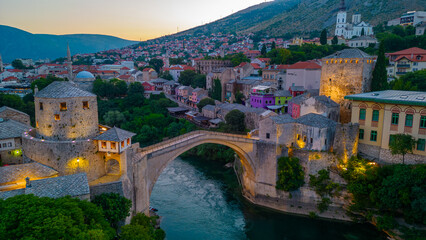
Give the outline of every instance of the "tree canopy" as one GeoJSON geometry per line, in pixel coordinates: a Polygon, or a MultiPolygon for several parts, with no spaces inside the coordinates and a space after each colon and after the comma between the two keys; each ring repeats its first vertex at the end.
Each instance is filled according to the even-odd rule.
{"type": "Polygon", "coordinates": [[[197,107],[201,113],[202,108],[207,105],[215,105],[215,100],[211,98],[205,98],[201,100],[197,105],[197,107]]]}
{"type": "Polygon", "coordinates": [[[320,41],[321,45],[326,45],[327,43],[327,33],[326,29],[323,29],[320,36],[320,41]]]}
{"type": "Polygon", "coordinates": [[[116,193],[105,193],[98,195],[94,198],[92,202],[98,206],[102,208],[106,220],[110,223],[112,228],[118,229],[118,223],[123,220],[130,215],[130,210],[132,202],[124,197],[123,197],[116,193]]]}
{"type": "Polygon", "coordinates": [[[245,128],[245,117],[244,113],[236,109],[233,110],[226,114],[225,119],[227,125],[229,130],[235,132],[244,132],[245,128]]]}
{"type": "Polygon", "coordinates": [[[154,70],[158,73],[160,73],[161,69],[164,65],[164,64],[163,60],[154,58],[149,61],[149,65],[152,66],[154,70]]]}
{"type": "Polygon", "coordinates": [[[390,140],[389,147],[391,151],[391,154],[395,155],[398,154],[402,155],[402,163],[404,163],[404,158],[406,153],[412,153],[414,147],[416,142],[412,136],[407,134],[397,134],[393,135],[390,135],[390,140]]]}
{"type": "Polygon", "coordinates": [[[386,68],[387,64],[385,53],[384,44],[380,44],[379,49],[379,51],[377,59],[374,70],[373,71],[372,76],[371,90],[374,91],[379,91],[388,89],[387,72],[386,68]]]}
{"type": "Polygon", "coordinates": [[[5,200],[0,199],[0,239],[64,239],[98,239],[100,240],[113,239],[115,235],[114,229],[110,227],[108,222],[104,217],[102,209],[93,203],[73,198],[66,197],[55,199],[45,197],[41,198],[31,195],[24,194],[9,198],[5,200]]]}

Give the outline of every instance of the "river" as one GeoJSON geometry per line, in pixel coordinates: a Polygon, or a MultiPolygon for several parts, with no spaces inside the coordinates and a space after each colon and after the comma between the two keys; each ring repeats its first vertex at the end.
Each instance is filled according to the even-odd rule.
{"type": "Polygon", "coordinates": [[[358,224],[323,220],[280,213],[253,206],[245,201],[239,192],[237,179],[232,169],[225,169],[221,163],[194,158],[177,158],[163,171],[155,185],[151,197],[151,206],[159,209],[158,214],[162,217],[161,228],[165,230],[167,239],[171,240],[198,239],[202,240],[247,239],[277,239],[290,240],[325,239],[329,240],[340,239],[356,240],[373,239],[385,239],[383,234],[379,232],[372,226],[368,224],[358,224]]]}

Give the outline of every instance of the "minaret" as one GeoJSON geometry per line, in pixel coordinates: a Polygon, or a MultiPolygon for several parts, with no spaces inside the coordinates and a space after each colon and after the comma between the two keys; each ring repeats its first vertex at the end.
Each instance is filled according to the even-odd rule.
{"type": "Polygon", "coordinates": [[[72,63],[70,50],[69,45],[68,43],[67,45],[67,68],[69,81],[73,81],[73,80],[72,63]]]}
{"type": "Polygon", "coordinates": [[[4,68],[3,70],[3,63],[2,58],[0,53],[0,72],[3,72],[4,68]]]}

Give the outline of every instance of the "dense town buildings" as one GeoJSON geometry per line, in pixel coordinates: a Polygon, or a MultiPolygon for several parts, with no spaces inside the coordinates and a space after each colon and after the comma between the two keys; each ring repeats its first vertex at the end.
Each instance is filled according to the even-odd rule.
{"type": "Polygon", "coordinates": [[[389,77],[399,77],[405,75],[406,73],[413,72],[420,70],[426,69],[426,50],[416,47],[403,50],[392,53],[387,53],[389,60],[389,65],[387,68],[387,72],[389,77]]]}

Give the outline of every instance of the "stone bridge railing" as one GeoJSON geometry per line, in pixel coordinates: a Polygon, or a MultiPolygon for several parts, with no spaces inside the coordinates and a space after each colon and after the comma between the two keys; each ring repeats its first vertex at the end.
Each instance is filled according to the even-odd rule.
{"type": "Polygon", "coordinates": [[[192,140],[201,139],[199,138],[203,137],[221,138],[233,141],[256,140],[251,138],[247,135],[237,134],[233,134],[217,132],[209,131],[198,130],[170,139],[166,140],[162,142],[139,149],[139,153],[140,152],[144,154],[148,154],[165,149],[171,147],[179,148],[181,143],[187,143],[192,140]]]}

